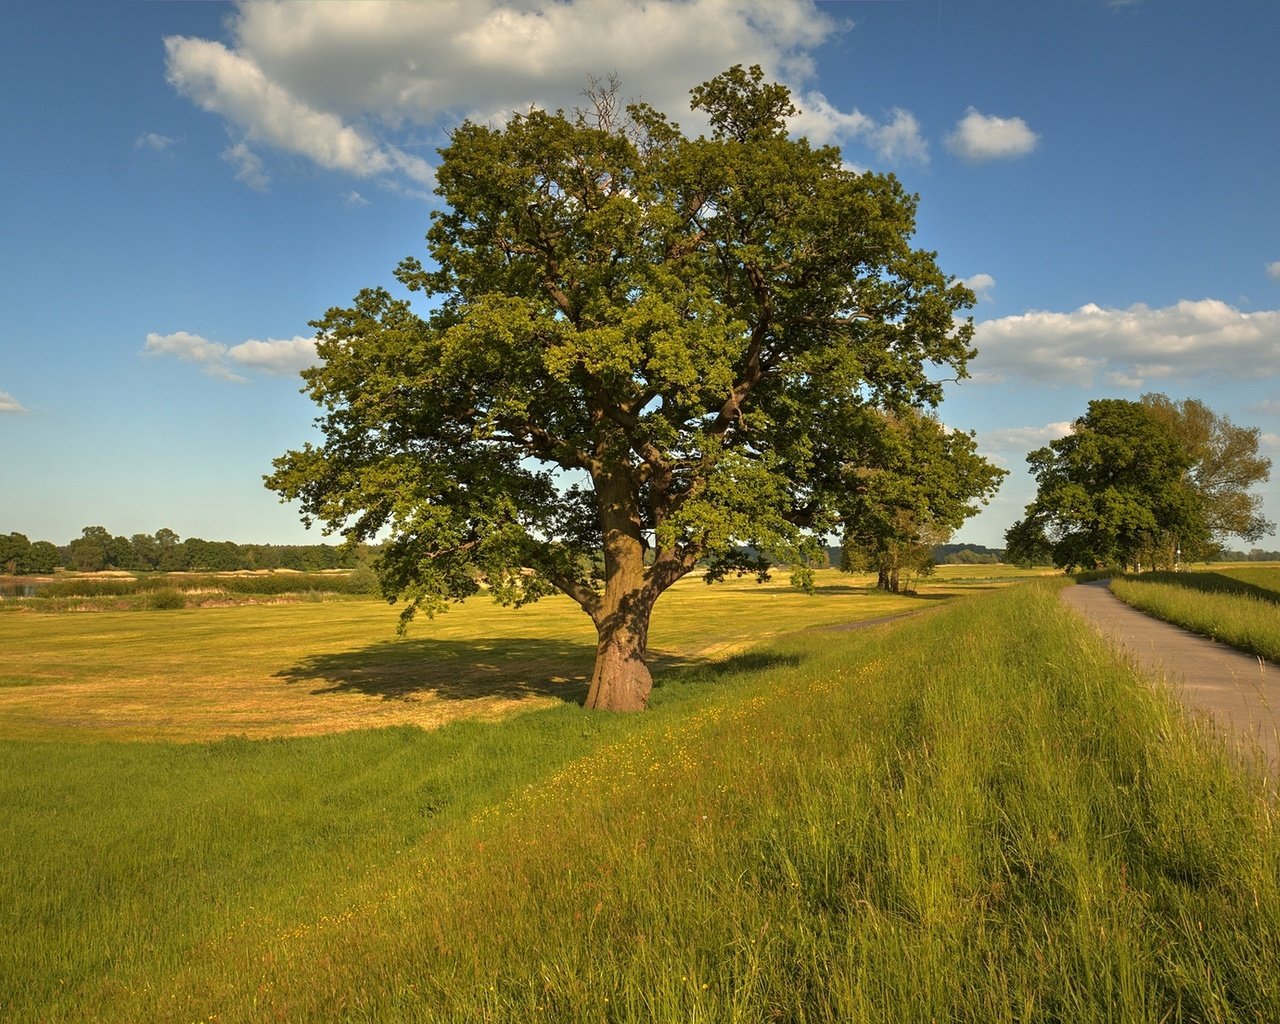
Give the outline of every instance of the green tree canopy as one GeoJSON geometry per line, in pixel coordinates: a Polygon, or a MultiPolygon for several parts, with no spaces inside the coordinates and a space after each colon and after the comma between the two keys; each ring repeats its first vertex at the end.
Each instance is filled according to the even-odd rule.
{"type": "Polygon", "coordinates": [[[31,543],[26,560],[24,569],[19,570],[31,574],[50,574],[59,565],[60,557],[58,549],[55,545],[48,541],[40,540],[31,543]]]}
{"type": "MultiPolygon", "coordinates": [[[[1141,403],[1178,438],[1190,459],[1187,480],[1200,499],[1207,529],[1217,542],[1231,536],[1255,542],[1276,527],[1263,516],[1261,496],[1249,493],[1252,486],[1269,479],[1271,460],[1259,455],[1260,429],[1235,426],[1228,417],[1216,414],[1199,400],[1188,398],[1177,403],[1159,392],[1141,396],[1141,403]]],[[[1196,550],[1197,555],[1210,553],[1196,550]]]]}
{"type": "Polygon", "coordinates": [[[864,411],[865,429],[858,457],[846,464],[839,509],[843,525],[842,568],[876,571],[880,588],[898,593],[903,572],[921,572],[933,569],[933,549],[944,542],[993,495],[1007,471],[992,466],[977,454],[974,435],[946,429],[936,418],[909,409],[889,414],[870,409],[864,411]]]}
{"type": "Polygon", "coordinates": [[[108,567],[108,551],[113,539],[110,533],[102,526],[89,526],[82,529],[82,536],[73,540],[68,545],[68,567],[77,571],[88,572],[102,571],[108,567]]]}
{"type": "Polygon", "coordinates": [[[25,566],[30,554],[31,543],[25,535],[17,532],[7,534],[0,534],[0,573],[17,574],[25,571],[25,566]]]}
{"type": "Polygon", "coordinates": [[[1172,562],[1178,549],[1194,550],[1206,543],[1210,533],[1203,500],[1189,475],[1195,461],[1186,444],[1162,418],[1141,402],[1109,399],[1090,401],[1087,414],[1075,421],[1072,433],[1027,456],[1038,487],[1036,498],[1026,509],[1026,518],[1008,529],[1006,557],[1014,561],[1038,561],[1047,553],[1058,566],[1070,569],[1100,565],[1132,566],[1141,563],[1172,562]]]}
{"type": "Polygon", "coordinates": [[[612,709],[642,709],[652,684],[644,659],[650,614],[659,595],[702,562],[711,578],[745,566],[744,548],[804,566],[822,535],[838,531],[849,469],[862,463],[867,409],[898,412],[939,402],[943,377],[964,376],[973,325],[957,318],[974,296],[939,269],[933,253],[910,248],[917,199],[893,177],[848,169],[838,150],[787,137],[785,120],[794,110],[785,87],[764,82],[760,69],[735,67],[693,91],[694,105],[710,117],[712,137],[691,138],[647,104],[618,108],[613,91],[594,91],[592,110],[571,114],[530,110],[499,128],[464,122],[441,152],[437,191],[443,201],[427,235],[430,264],[402,261],[395,277],[428,301],[425,315],[383,288],[369,289],[315,323],[320,364],[303,375],[321,409],[322,443],[282,455],[266,483],[313,518],[355,540],[388,537],[378,566],[385,592],[429,613],[485,588],[498,600],[519,603],[562,590],[594,620],[600,640],[587,705],[612,709]]]}

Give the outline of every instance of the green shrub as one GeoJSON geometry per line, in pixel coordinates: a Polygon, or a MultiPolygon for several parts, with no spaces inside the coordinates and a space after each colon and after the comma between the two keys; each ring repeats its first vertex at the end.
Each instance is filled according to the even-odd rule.
{"type": "Polygon", "coordinates": [[[153,610],[168,610],[185,608],[186,600],[183,594],[174,589],[170,588],[156,591],[149,596],[147,603],[147,607],[153,610]]]}

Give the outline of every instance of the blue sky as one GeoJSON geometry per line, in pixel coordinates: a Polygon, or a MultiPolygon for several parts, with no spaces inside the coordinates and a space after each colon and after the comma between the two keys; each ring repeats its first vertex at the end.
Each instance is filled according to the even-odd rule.
{"type": "MultiPolygon", "coordinates": [[[[589,76],[618,72],[626,95],[643,97],[694,130],[686,90],[734,63],[760,63],[798,97],[797,131],[841,146],[850,165],[894,172],[921,197],[916,241],[977,290],[978,358],[939,411],[948,424],[978,433],[983,451],[1013,472],[990,508],[959,531],[958,539],[997,546],[1034,492],[1024,454],[1061,434],[1093,397],[1194,396],[1239,424],[1260,427],[1268,456],[1280,456],[1280,113],[1275,74],[1280,8],[1273,0],[908,0],[815,4],[793,0],[575,0],[498,3],[37,3],[21,0],[8,8],[1,50],[0,291],[0,529],[65,544],[89,524],[127,535],[167,527],[183,536],[279,543],[321,540],[260,484],[274,457],[311,439],[314,411],[295,374],[311,357],[308,322],[367,286],[388,283],[400,258],[423,252],[435,148],[462,117],[493,119],[530,104],[573,106],[589,76]]],[[[1263,492],[1267,514],[1280,519],[1280,474],[1263,492]]]]}

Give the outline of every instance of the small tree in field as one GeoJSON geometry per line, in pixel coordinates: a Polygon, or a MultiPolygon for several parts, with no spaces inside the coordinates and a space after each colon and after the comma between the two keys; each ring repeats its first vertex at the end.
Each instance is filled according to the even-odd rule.
{"type": "Polygon", "coordinates": [[[938,270],[933,253],[910,248],[916,201],[893,177],[849,170],[837,150],[787,137],[786,118],[795,112],[787,90],[737,66],[693,91],[693,105],[711,120],[712,137],[691,138],[646,104],[618,108],[612,89],[593,92],[594,110],[571,115],[532,110],[497,128],[464,122],[441,153],[437,191],[444,201],[427,234],[431,266],[405,259],[395,274],[403,286],[430,299],[425,317],[383,289],[366,290],[316,323],[321,364],[303,374],[310,394],[322,407],[323,443],[282,455],[267,485],[352,541],[387,536],[378,568],[385,593],[429,613],[486,587],[497,600],[520,604],[558,589],[578,603],[597,626],[598,646],[587,706],[630,711],[645,707],[652,683],[645,661],[650,614],[662,592],[702,563],[709,579],[761,566],[742,552],[755,549],[804,568],[822,535],[838,530],[846,478],[861,457],[869,409],[899,411],[938,403],[943,387],[929,372],[964,376],[973,326],[956,318],[973,294],[938,270]]]}
{"type": "Polygon", "coordinates": [[[909,409],[895,414],[866,410],[863,440],[856,458],[846,464],[839,508],[844,531],[841,565],[846,571],[875,571],[879,588],[896,593],[902,589],[902,580],[930,574],[934,568],[933,549],[948,540],[953,532],[991,498],[1007,471],[992,466],[977,454],[975,436],[961,431],[949,431],[934,418],[909,409]]]}

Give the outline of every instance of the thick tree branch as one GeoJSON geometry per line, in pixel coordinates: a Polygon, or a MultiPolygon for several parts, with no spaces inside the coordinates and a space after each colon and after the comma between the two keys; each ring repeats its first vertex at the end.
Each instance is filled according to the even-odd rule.
{"type": "Polygon", "coordinates": [[[506,434],[508,439],[525,447],[530,453],[546,459],[565,469],[579,469],[593,473],[598,465],[598,457],[576,447],[565,439],[558,437],[539,425],[522,421],[500,420],[498,426],[506,434]]]}
{"type": "Polygon", "coordinates": [[[576,602],[589,615],[594,619],[599,611],[601,600],[599,593],[579,580],[564,574],[544,571],[546,578],[558,589],[576,602]]]}

